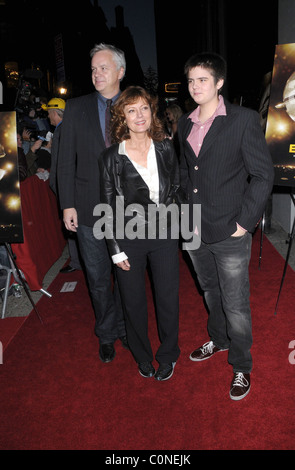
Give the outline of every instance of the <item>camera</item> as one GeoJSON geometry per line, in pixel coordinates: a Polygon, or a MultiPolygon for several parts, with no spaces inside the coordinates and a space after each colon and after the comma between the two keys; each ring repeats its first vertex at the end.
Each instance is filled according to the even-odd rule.
{"type": "MultiPolygon", "coordinates": [[[[42,105],[40,93],[43,91],[37,89],[33,84],[36,80],[40,80],[43,76],[43,73],[38,70],[32,70],[27,70],[21,75],[18,86],[15,102],[14,108],[17,113],[19,123],[27,120],[39,118],[44,120],[47,116],[47,112],[42,109],[42,105]]],[[[35,129],[30,129],[28,125],[27,126],[28,130],[34,132],[35,129]]],[[[37,135],[33,135],[34,139],[36,140],[37,135]]]]}

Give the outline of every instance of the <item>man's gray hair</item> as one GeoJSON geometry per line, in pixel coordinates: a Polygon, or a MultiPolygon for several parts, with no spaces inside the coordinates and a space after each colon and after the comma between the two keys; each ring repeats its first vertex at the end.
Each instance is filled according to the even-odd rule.
{"type": "Polygon", "coordinates": [[[64,109],[60,109],[58,108],[54,110],[56,111],[56,112],[59,116],[59,117],[63,118],[64,113],[64,109]]]}
{"type": "Polygon", "coordinates": [[[117,65],[117,69],[123,68],[124,70],[124,74],[125,76],[126,68],[126,64],[125,55],[123,51],[115,47],[115,46],[102,43],[96,45],[91,49],[90,54],[91,59],[97,52],[104,51],[110,51],[113,55],[114,60],[117,65]]]}

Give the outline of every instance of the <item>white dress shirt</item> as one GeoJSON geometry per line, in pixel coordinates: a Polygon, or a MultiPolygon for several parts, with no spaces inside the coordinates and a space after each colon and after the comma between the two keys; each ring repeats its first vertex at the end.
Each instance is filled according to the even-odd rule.
{"type": "MultiPolygon", "coordinates": [[[[147,157],[147,167],[143,167],[130,158],[126,150],[126,141],[122,141],[119,145],[118,153],[122,155],[126,155],[129,159],[145,182],[149,189],[150,193],[150,198],[158,207],[159,203],[159,179],[155,148],[153,141],[151,141],[151,145],[147,157]]],[[[124,252],[122,252],[112,256],[112,260],[114,264],[116,264],[128,258],[124,252]]]]}

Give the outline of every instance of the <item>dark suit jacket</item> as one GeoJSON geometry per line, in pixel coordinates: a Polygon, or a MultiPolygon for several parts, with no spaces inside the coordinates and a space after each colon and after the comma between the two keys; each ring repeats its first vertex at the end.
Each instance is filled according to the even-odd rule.
{"type": "MultiPolygon", "coordinates": [[[[118,153],[119,144],[115,144],[107,149],[103,154],[100,161],[101,171],[101,201],[113,208],[113,215],[116,215],[116,197],[122,196],[123,203],[124,207],[121,208],[125,215],[124,220],[124,225],[136,215],[138,224],[143,226],[150,222],[148,215],[149,205],[156,207],[154,202],[150,199],[148,187],[127,156],[118,153]],[[136,207],[134,215],[126,216],[126,207],[136,207]]],[[[182,202],[181,195],[179,175],[179,165],[172,141],[167,139],[161,142],[154,142],[158,169],[159,181],[159,204],[163,204],[167,207],[173,204],[176,211],[174,215],[178,214],[177,206],[182,202]]],[[[107,239],[110,254],[114,255],[122,251],[119,245],[119,241],[114,237],[107,239]]],[[[114,219],[110,219],[111,231],[115,234],[114,219]]],[[[169,226],[169,220],[167,224],[165,219],[165,227],[169,226]]],[[[168,210],[165,215],[169,215],[168,210]]],[[[157,218],[157,223],[159,222],[159,218],[157,218]]]]}
{"type": "Polygon", "coordinates": [[[236,223],[248,231],[253,232],[262,215],[273,185],[274,171],[271,158],[259,120],[258,112],[231,104],[225,100],[227,115],[215,118],[209,131],[205,137],[199,156],[197,158],[187,139],[193,125],[188,113],[182,116],[178,123],[178,132],[181,150],[181,184],[187,195],[190,204],[201,204],[201,239],[207,243],[218,242],[228,237],[236,231],[236,223]]]}
{"type": "Polygon", "coordinates": [[[64,114],[60,142],[58,164],[58,189],[61,209],[72,208],[76,208],[78,215],[78,223],[89,226],[93,226],[96,219],[93,215],[93,209],[100,201],[100,188],[99,167],[98,163],[100,155],[105,148],[105,143],[101,129],[98,111],[97,94],[95,91],[94,93],[77,98],[68,100],[64,114]]]}
{"type": "Polygon", "coordinates": [[[56,195],[57,193],[57,166],[58,158],[59,146],[61,131],[62,121],[57,127],[54,132],[52,141],[51,154],[51,159],[50,176],[49,183],[51,188],[56,195]]]}

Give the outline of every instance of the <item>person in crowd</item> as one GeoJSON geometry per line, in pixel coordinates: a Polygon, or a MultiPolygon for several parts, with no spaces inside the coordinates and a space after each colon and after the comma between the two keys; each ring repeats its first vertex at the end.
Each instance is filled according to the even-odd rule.
{"type": "Polygon", "coordinates": [[[208,325],[209,341],[191,353],[190,359],[197,362],[209,359],[218,352],[228,350],[228,361],[233,367],[234,373],[230,388],[230,398],[237,401],[243,398],[250,392],[250,375],[252,368],[252,358],[251,354],[252,338],[248,267],[251,253],[252,233],[259,222],[273,185],[274,172],[270,154],[259,121],[258,112],[231,104],[220,94],[226,77],[226,63],[222,57],[213,53],[200,53],[192,56],[185,65],[189,93],[198,106],[193,112],[185,114],[179,121],[178,129],[181,151],[181,184],[186,193],[190,205],[201,204],[201,227],[191,227],[201,238],[200,248],[188,251],[209,310],[208,325]]]}
{"type": "MultiPolygon", "coordinates": [[[[159,215],[159,227],[157,231],[155,220],[149,212],[152,207],[169,206],[177,198],[179,187],[179,170],[178,161],[171,140],[165,138],[165,132],[161,122],[158,118],[156,99],[141,87],[132,86],[123,91],[114,108],[112,128],[115,144],[105,151],[100,161],[101,171],[101,201],[113,209],[107,222],[106,237],[110,253],[117,268],[117,273],[125,314],[128,344],[138,366],[139,373],[144,377],[154,377],[161,382],[172,377],[175,364],[179,356],[178,335],[179,305],[178,240],[171,237],[171,227],[166,218],[159,215]],[[155,355],[159,365],[156,373],[152,363],[154,358],[151,344],[148,335],[148,314],[145,285],[146,264],[149,263],[154,286],[160,345],[155,355]],[[125,214],[123,237],[116,238],[116,228],[112,228],[113,222],[121,213],[125,214]],[[126,206],[137,212],[138,235],[129,232],[130,217],[126,206]],[[124,198],[124,207],[117,208],[117,197],[124,198]],[[161,238],[164,223],[168,228],[166,236],[161,238]]],[[[172,216],[171,223],[175,221],[172,216]]]]}
{"type": "MultiPolygon", "coordinates": [[[[26,126],[22,124],[22,128],[19,133],[20,133],[22,140],[22,147],[25,154],[26,155],[29,151],[31,149],[32,143],[31,136],[32,132],[31,128],[30,131],[26,126]]],[[[41,143],[40,141],[40,145],[41,147],[41,143]]],[[[35,142],[34,140],[33,143],[35,142]]]]}
{"type": "Polygon", "coordinates": [[[17,135],[17,139],[18,157],[19,181],[24,181],[27,177],[27,171],[28,173],[27,165],[26,156],[23,149],[22,142],[22,138],[20,133],[18,131],[17,135]]]}
{"type": "Polygon", "coordinates": [[[41,131],[45,136],[50,130],[50,125],[45,112],[43,108],[42,109],[43,104],[46,104],[46,97],[37,97],[32,93],[29,98],[28,105],[28,110],[22,115],[21,119],[21,123],[23,130],[22,132],[23,146],[24,153],[27,154],[31,148],[33,140],[34,144],[36,134],[40,134],[41,131]]]}
{"type": "MultiPolygon", "coordinates": [[[[42,109],[48,112],[48,118],[51,125],[55,128],[52,139],[51,158],[51,163],[49,179],[49,183],[51,188],[58,198],[57,183],[57,164],[59,145],[63,116],[66,104],[65,100],[58,98],[52,98],[48,103],[42,105],[42,109]]],[[[81,270],[80,256],[78,246],[77,236],[75,232],[66,231],[70,261],[68,265],[60,269],[61,273],[67,274],[76,270],[81,270]]]]}
{"type": "Polygon", "coordinates": [[[178,121],[183,114],[183,112],[181,108],[178,104],[174,103],[168,105],[165,111],[165,112],[169,134],[173,140],[177,155],[179,155],[179,143],[177,131],[178,121]]]}
{"type": "Polygon", "coordinates": [[[66,104],[65,100],[58,98],[53,98],[46,104],[42,104],[42,109],[48,112],[48,118],[51,126],[55,128],[52,139],[51,158],[50,176],[49,183],[51,188],[56,195],[57,193],[57,177],[56,173],[57,169],[57,163],[59,144],[60,137],[61,131],[61,126],[63,118],[65,108],[66,104]]]}
{"type": "Polygon", "coordinates": [[[99,189],[100,176],[98,163],[102,151],[110,145],[109,138],[110,105],[115,103],[120,94],[120,83],[124,76],[126,67],[124,52],[111,45],[98,44],[90,52],[91,60],[92,82],[96,92],[81,97],[68,100],[64,114],[59,150],[57,169],[58,194],[65,226],[69,231],[77,232],[78,244],[85,268],[96,320],[95,325],[95,331],[99,339],[99,357],[105,363],[112,361],[115,356],[114,342],[120,338],[124,347],[128,348],[124,318],[116,279],[114,279],[114,296],[112,289],[111,264],[105,240],[97,240],[93,235],[93,226],[96,220],[93,214],[94,208],[100,202],[99,189]]]}
{"type": "Polygon", "coordinates": [[[32,145],[30,149],[26,154],[27,166],[27,175],[30,176],[50,170],[51,164],[51,156],[52,136],[52,132],[40,131],[37,139],[32,145]]]}
{"type": "Polygon", "coordinates": [[[0,243],[0,297],[3,302],[3,299],[6,286],[7,274],[7,269],[2,269],[3,265],[5,268],[9,268],[11,267],[9,257],[7,251],[7,250],[4,244],[0,243]]]}
{"type": "Polygon", "coordinates": [[[45,111],[44,106],[46,106],[47,102],[47,101],[46,97],[39,96],[35,96],[35,98],[33,94],[32,98],[33,97],[36,109],[34,119],[36,122],[39,131],[43,131],[42,130],[47,132],[51,130],[50,125],[47,114],[45,111]]]}
{"type": "Polygon", "coordinates": [[[178,121],[183,114],[183,112],[181,108],[178,104],[174,103],[168,105],[165,111],[165,113],[167,121],[167,125],[170,137],[174,137],[177,133],[177,125],[178,121]]]}

